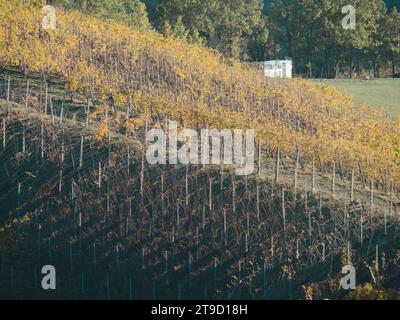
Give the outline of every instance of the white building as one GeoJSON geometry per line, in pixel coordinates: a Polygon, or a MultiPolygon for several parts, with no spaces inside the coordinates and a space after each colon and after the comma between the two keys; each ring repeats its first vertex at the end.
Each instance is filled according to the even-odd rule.
{"type": "Polygon", "coordinates": [[[292,61],[290,60],[273,60],[271,61],[265,61],[264,64],[264,73],[265,77],[278,78],[292,78],[292,61]]]}

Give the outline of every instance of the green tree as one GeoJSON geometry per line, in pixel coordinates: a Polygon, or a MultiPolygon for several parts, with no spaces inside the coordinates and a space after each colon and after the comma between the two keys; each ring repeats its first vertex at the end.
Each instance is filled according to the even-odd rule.
{"type": "Polygon", "coordinates": [[[392,69],[392,76],[395,77],[396,75],[396,62],[400,54],[400,15],[396,7],[394,7],[390,15],[386,21],[385,29],[386,33],[385,42],[385,50],[388,57],[391,63],[392,69]]]}
{"type": "Polygon", "coordinates": [[[213,23],[209,14],[215,7],[217,0],[206,0],[202,1],[196,0],[160,0],[155,6],[150,17],[153,24],[158,30],[163,31],[166,24],[173,26],[179,23],[183,24],[188,32],[189,37],[199,34],[200,37],[205,40],[209,38],[213,33],[213,23]]]}
{"type": "Polygon", "coordinates": [[[281,58],[288,56],[294,60],[295,70],[299,73],[306,73],[311,74],[313,65],[317,62],[324,53],[322,49],[329,43],[325,37],[323,25],[328,29],[330,18],[327,17],[331,14],[333,4],[329,1],[305,0],[279,0],[271,2],[268,12],[271,18],[272,26],[271,31],[273,38],[281,43],[281,58]]]}
{"type": "Polygon", "coordinates": [[[112,19],[123,22],[141,29],[149,28],[150,24],[149,23],[146,6],[141,0],[52,0],[48,3],[55,5],[59,5],[66,9],[73,9],[81,11],[81,12],[95,14],[105,18],[112,19]]]}
{"type": "Polygon", "coordinates": [[[265,44],[265,39],[268,34],[266,27],[266,20],[262,12],[264,3],[260,0],[160,0],[156,6],[152,15],[152,20],[155,26],[160,30],[164,30],[166,21],[174,28],[175,25],[178,30],[187,32],[187,39],[191,41],[203,42],[213,48],[217,49],[228,56],[238,58],[247,59],[251,56],[250,47],[258,39],[265,44]]]}
{"type": "Polygon", "coordinates": [[[327,76],[338,75],[343,64],[347,64],[350,78],[353,73],[355,63],[360,74],[361,62],[367,58],[372,60],[375,66],[381,55],[381,52],[386,8],[383,0],[297,0],[275,0],[270,5],[268,12],[272,23],[272,38],[281,44],[282,49],[281,56],[286,55],[290,56],[295,61],[295,69],[297,73],[306,73],[311,75],[313,67],[318,68],[318,73],[327,76]],[[344,29],[342,25],[343,14],[341,9],[348,4],[353,5],[356,11],[356,29],[344,29]]]}
{"type": "Polygon", "coordinates": [[[226,55],[247,60],[250,58],[249,45],[250,40],[257,36],[257,32],[262,34],[256,39],[260,39],[268,32],[266,28],[266,21],[262,14],[263,4],[260,0],[230,0],[226,1],[218,1],[217,10],[213,12],[212,20],[215,24],[214,33],[209,41],[214,44],[213,46],[226,55]]]}
{"type": "MultiPolygon", "coordinates": [[[[337,30],[337,34],[338,44],[343,51],[345,59],[348,61],[349,69],[349,77],[352,78],[353,70],[355,59],[360,60],[360,55],[364,52],[369,52],[373,58],[374,70],[375,75],[379,76],[376,66],[380,53],[379,49],[382,44],[382,30],[381,28],[386,11],[386,7],[384,1],[380,0],[357,0],[352,3],[356,10],[357,21],[355,30],[337,30]]],[[[342,0],[341,4],[344,5],[349,0],[342,0]]]]}
{"type": "Polygon", "coordinates": [[[172,29],[172,31],[175,37],[182,40],[186,40],[188,39],[189,31],[188,31],[183,23],[182,18],[182,16],[178,16],[176,21],[172,29]]]}

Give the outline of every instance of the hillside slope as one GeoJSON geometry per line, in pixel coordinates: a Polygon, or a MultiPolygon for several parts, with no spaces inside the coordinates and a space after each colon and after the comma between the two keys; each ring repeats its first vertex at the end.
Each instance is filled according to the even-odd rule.
{"type": "Polygon", "coordinates": [[[314,298],[340,298],[347,294],[338,288],[339,267],[350,262],[359,267],[361,281],[372,281],[366,265],[372,265],[379,284],[396,288],[395,277],[398,260],[397,236],[399,121],[354,103],[346,96],[327,86],[319,86],[300,80],[266,80],[258,71],[208,50],[163,37],[153,32],[142,33],[116,23],[103,21],[74,12],[57,12],[58,30],[41,31],[39,10],[0,0],[0,63],[2,67],[0,94],[1,137],[0,228],[0,297],[5,298],[135,298],[209,299],[214,298],[304,298],[311,293],[314,298]],[[145,161],[145,132],[152,128],[166,128],[167,120],[176,120],[181,128],[255,129],[258,144],[257,173],[248,177],[235,176],[231,166],[150,166],[145,161]],[[39,288],[40,267],[52,263],[57,269],[59,290],[46,293],[39,288]]]}
{"type": "MultiPolygon", "coordinates": [[[[350,98],[327,86],[320,86],[297,80],[286,82],[274,82],[263,80],[261,74],[235,61],[227,61],[217,53],[171,39],[167,39],[153,32],[142,33],[116,23],[100,21],[77,13],[57,13],[59,30],[44,32],[40,27],[41,15],[39,11],[1,1],[1,40],[0,65],[18,65],[24,73],[39,72],[46,79],[51,79],[51,75],[58,75],[67,80],[69,88],[91,100],[106,99],[112,94],[118,107],[125,113],[128,108],[133,107],[143,121],[137,125],[145,126],[145,119],[155,112],[170,118],[181,118],[186,127],[202,127],[241,128],[245,123],[247,128],[253,128],[265,147],[272,149],[279,147],[285,155],[294,155],[297,147],[301,150],[302,158],[309,161],[315,156],[324,167],[339,161],[343,170],[352,170],[360,161],[366,175],[387,184],[398,180],[399,120],[387,120],[383,114],[355,105],[350,98]]],[[[95,101],[94,106],[99,117],[105,108],[103,101],[95,101]]],[[[129,121],[120,125],[129,130],[129,121]]]]}

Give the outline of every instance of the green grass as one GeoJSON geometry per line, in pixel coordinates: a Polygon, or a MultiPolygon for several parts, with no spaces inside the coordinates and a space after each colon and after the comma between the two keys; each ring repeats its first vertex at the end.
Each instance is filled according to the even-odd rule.
{"type": "Polygon", "coordinates": [[[323,82],[345,92],[353,97],[356,102],[364,102],[372,107],[381,108],[390,113],[400,113],[400,79],[380,79],[376,80],[321,80],[313,80],[316,82],[323,82]]]}

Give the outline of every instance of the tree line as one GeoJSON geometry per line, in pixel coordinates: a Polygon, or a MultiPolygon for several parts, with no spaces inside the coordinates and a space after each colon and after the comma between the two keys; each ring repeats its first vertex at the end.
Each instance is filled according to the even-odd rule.
{"type": "MultiPolygon", "coordinates": [[[[249,62],[293,58],[295,73],[306,77],[375,77],[390,76],[395,77],[399,76],[397,67],[400,59],[400,16],[398,11],[399,1],[388,0],[221,0],[51,0],[47,3],[60,6],[66,9],[77,9],[81,11],[124,22],[139,28],[153,28],[169,37],[174,37],[187,42],[199,44],[218,50],[226,56],[249,62]],[[356,18],[356,26],[355,30],[342,28],[343,15],[342,8],[350,4],[355,8],[356,18]]],[[[43,0],[29,0],[33,2],[46,2],[43,0]]]]}
{"type": "Polygon", "coordinates": [[[336,77],[344,75],[350,78],[365,74],[377,77],[388,75],[396,76],[400,50],[400,18],[397,8],[388,1],[387,6],[383,0],[358,0],[354,1],[342,0],[277,0],[270,3],[267,14],[270,19],[271,39],[273,50],[276,56],[287,55],[294,59],[297,73],[304,74],[310,77],[336,77]],[[342,22],[344,15],[341,9],[350,3],[355,8],[356,18],[356,29],[343,29],[342,22]]]}

